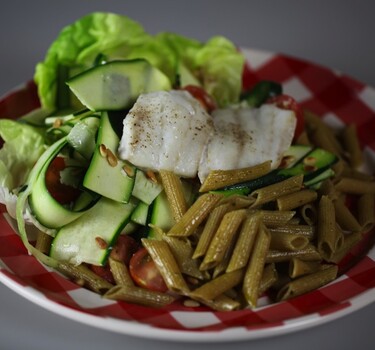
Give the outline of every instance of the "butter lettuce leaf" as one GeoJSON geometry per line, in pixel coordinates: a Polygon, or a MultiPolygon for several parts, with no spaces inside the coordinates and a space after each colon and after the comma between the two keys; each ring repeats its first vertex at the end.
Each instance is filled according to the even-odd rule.
{"type": "Polygon", "coordinates": [[[11,191],[25,184],[28,175],[37,160],[44,151],[45,147],[44,136],[35,128],[29,125],[12,120],[6,119],[0,119],[0,137],[4,140],[4,144],[0,151],[0,186],[6,188],[11,191]]]}
{"type": "Polygon", "coordinates": [[[238,102],[242,87],[242,75],[244,63],[244,57],[237,49],[231,41],[221,36],[217,36],[212,38],[198,51],[194,57],[194,68],[205,90],[214,97],[220,107],[223,107],[238,102]]]}
{"type": "Polygon", "coordinates": [[[34,78],[38,88],[38,93],[43,107],[49,110],[65,108],[74,106],[77,102],[69,91],[65,83],[69,78],[91,67],[99,62],[120,59],[144,58],[168,76],[173,86],[179,86],[178,78],[182,71],[188,77],[187,81],[200,85],[208,91],[216,100],[220,107],[238,102],[241,90],[244,59],[233,43],[221,36],[214,37],[205,43],[180,35],[172,33],[160,33],[156,35],[149,35],[140,24],[125,16],[102,12],[96,12],[85,16],[63,29],[48,50],[44,61],[37,64],[34,78]]]}
{"type": "Polygon", "coordinates": [[[109,56],[113,58],[124,57],[130,52],[130,48],[139,45],[150,37],[140,24],[124,16],[109,13],[96,12],[83,17],[72,24],[63,29],[48,50],[44,61],[37,64],[35,72],[34,79],[38,86],[38,93],[43,107],[53,110],[57,105],[58,88],[59,84],[64,84],[66,79],[82,71],[91,67],[94,63],[97,56],[100,55],[109,56]]]}

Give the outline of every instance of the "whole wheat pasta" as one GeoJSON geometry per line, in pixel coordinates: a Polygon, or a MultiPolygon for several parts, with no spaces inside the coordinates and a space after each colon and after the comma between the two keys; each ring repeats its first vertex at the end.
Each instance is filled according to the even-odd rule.
{"type": "Polygon", "coordinates": [[[168,201],[171,211],[173,217],[176,222],[180,220],[187,210],[188,207],[185,198],[183,187],[180,179],[177,175],[170,171],[165,170],[161,170],[159,172],[162,182],[168,201]]]}
{"type": "Polygon", "coordinates": [[[179,221],[169,230],[168,235],[175,236],[183,236],[187,237],[194,233],[197,227],[204,221],[211,211],[223,196],[219,194],[207,193],[200,196],[187,211],[179,221]]]}
{"type": "Polygon", "coordinates": [[[229,202],[224,204],[220,205],[212,210],[212,211],[209,215],[207,220],[204,226],[204,228],[200,236],[196,247],[193,256],[194,259],[198,258],[205,255],[213,236],[217,230],[223,217],[228,211],[230,207],[229,202]]]}
{"type": "Polygon", "coordinates": [[[368,181],[345,177],[340,179],[335,186],[336,190],[344,193],[353,194],[359,194],[359,195],[368,193],[369,194],[375,194],[375,181],[368,181]]]}
{"type": "Polygon", "coordinates": [[[121,300],[127,302],[156,308],[163,307],[174,302],[175,298],[169,294],[157,292],[139,287],[126,285],[116,285],[107,291],[103,296],[105,298],[115,300],[121,300]]]}
{"type": "Polygon", "coordinates": [[[282,288],[279,291],[277,295],[277,300],[286,300],[299,295],[304,294],[308,292],[319,288],[327,284],[332,281],[337,277],[337,273],[338,269],[336,265],[332,265],[332,266],[316,272],[303,276],[292,281],[288,283],[282,288]]]}
{"type": "Polygon", "coordinates": [[[261,225],[254,246],[245,275],[242,288],[243,294],[248,304],[252,307],[256,307],[258,298],[260,293],[260,289],[267,253],[269,249],[270,239],[270,235],[266,227],[262,223],[261,225]]]}
{"type": "Polygon", "coordinates": [[[349,163],[352,168],[356,168],[360,166],[363,162],[362,150],[361,149],[357,135],[356,127],[353,123],[345,127],[341,134],[342,142],[349,159],[349,163]]]}
{"type": "Polygon", "coordinates": [[[205,192],[214,190],[218,189],[235,184],[243,182],[252,180],[264,175],[270,172],[271,168],[271,161],[266,161],[266,162],[253,166],[240,169],[228,170],[213,170],[209,173],[207,177],[201,186],[199,190],[201,192],[205,192]]]}
{"type": "Polygon", "coordinates": [[[336,220],[340,227],[345,231],[353,232],[357,232],[361,230],[361,226],[356,218],[345,204],[343,199],[338,199],[334,201],[333,200],[335,210],[335,214],[336,220]]]}
{"type": "Polygon", "coordinates": [[[251,207],[254,208],[259,207],[264,204],[273,201],[282,196],[298,191],[302,188],[303,184],[303,175],[298,175],[285,180],[272,185],[266,186],[254,191],[249,195],[256,200],[251,207]]]}
{"type": "Polygon", "coordinates": [[[232,288],[236,286],[241,282],[243,278],[244,272],[243,270],[237,270],[232,272],[223,274],[208,282],[207,282],[201,286],[189,293],[189,295],[192,299],[204,302],[209,302],[207,301],[213,300],[227,291],[232,288]]]}
{"type": "Polygon", "coordinates": [[[358,205],[357,210],[358,214],[358,220],[360,225],[363,232],[367,232],[374,227],[375,223],[375,195],[373,194],[366,193],[366,194],[361,195],[358,201],[358,205]]]}
{"type": "Polygon", "coordinates": [[[324,259],[328,261],[331,259],[337,249],[339,240],[339,236],[336,227],[335,209],[332,201],[326,196],[322,196],[319,203],[318,212],[318,240],[317,244],[318,250],[324,259]]]}
{"type": "Polygon", "coordinates": [[[240,209],[241,210],[232,211],[224,215],[219,227],[211,241],[210,245],[200,267],[201,270],[207,270],[212,268],[218,265],[223,258],[226,252],[230,245],[233,236],[237,234],[238,229],[246,216],[246,210],[240,209]]]}
{"type": "Polygon", "coordinates": [[[127,267],[123,261],[116,260],[110,257],[108,260],[110,270],[116,283],[116,285],[121,285],[134,286],[134,284],[127,267]]]}
{"type": "Polygon", "coordinates": [[[173,291],[177,293],[185,295],[189,292],[189,288],[185,280],[182,275],[181,271],[168,245],[165,241],[160,240],[148,239],[142,239],[142,243],[144,247],[145,247],[158,268],[169,290],[173,291]]]}
{"type": "Polygon", "coordinates": [[[277,208],[284,211],[291,210],[295,209],[301,206],[312,202],[316,200],[317,198],[317,192],[313,190],[308,189],[304,189],[299,191],[288,194],[281,197],[277,198],[277,208]]]}
{"type": "Polygon", "coordinates": [[[227,269],[227,273],[238,269],[244,268],[247,264],[252,251],[256,236],[258,232],[261,221],[261,217],[256,213],[251,215],[247,218],[243,224],[232,255],[229,263],[227,269]]]}
{"type": "Polygon", "coordinates": [[[274,233],[270,233],[271,237],[270,248],[271,250],[290,251],[304,250],[310,243],[310,241],[308,237],[302,235],[298,235],[287,233],[278,233],[272,232],[274,233]]]}
{"type": "Polygon", "coordinates": [[[266,258],[266,263],[274,263],[287,262],[294,258],[299,258],[306,261],[320,261],[322,258],[320,254],[317,250],[315,246],[310,243],[307,247],[301,250],[294,251],[290,251],[268,250],[266,258]]]}

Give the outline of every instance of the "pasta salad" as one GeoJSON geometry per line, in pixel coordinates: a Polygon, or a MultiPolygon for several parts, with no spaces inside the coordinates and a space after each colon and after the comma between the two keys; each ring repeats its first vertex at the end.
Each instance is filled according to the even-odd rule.
{"type": "Polygon", "coordinates": [[[329,283],[339,275],[339,263],[374,225],[374,206],[375,184],[373,176],[359,171],[363,161],[354,125],[348,125],[338,132],[332,130],[310,111],[303,111],[292,97],[284,94],[279,83],[264,80],[246,90],[242,88],[244,58],[230,41],[222,37],[214,37],[205,44],[170,32],[151,36],[137,23],[124,16],[104,13],[94,13],[65,28],[50,48],[44,61],[37,65],[35,77],[42,107],[16,121],[0,120],[0,133],[5,142],[0,152],[1,200],[15,219],[24,244],[39,260],[65,274],[77,283],[111,299],[155,307],[181,302],[186,306],[205,305],[215,310],[228,311],[257,306],[262,294],[277,302],[300,295],[329,283]]]}

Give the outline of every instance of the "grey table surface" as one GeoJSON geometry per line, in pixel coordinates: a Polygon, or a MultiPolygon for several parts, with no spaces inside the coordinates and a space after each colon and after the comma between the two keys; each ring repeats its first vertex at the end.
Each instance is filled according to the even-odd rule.
{"type": "MultiPolygon", "coordinates": [[[[35,64],[42,59],[49,45],[63,27],[83,15],[93,11],[110,11],[124,14],[142,23],[148,32],[172,31],[202,40],[217,34],[225,35],[240,46],[285,53],[336,69],[375,87],[375,49],[374,45],[375,23],[374,19],[375,3],[371,0],[346,1],[322,0],[307,1],[287,0],[282,1],[210,0],[191,0],[187,1],[169,0],[150,1],[90,0],[65,0],[60,2],[44,0],[2,0],[0,14],[0,95],[33,76],[35,64]]],[[[207,344],[199,343],[192,344],[155,340],[113,333],[76,322],[50,312],[23,298],[0,283],[0,350],[21,349],[136,349],[199,349],[246,349],[250,347],[257,349],[355,349],[375,349],[374,321],[375,317],[375,303],[337,320],[293,333],[255,340],[230,343],[207,344]]]]}

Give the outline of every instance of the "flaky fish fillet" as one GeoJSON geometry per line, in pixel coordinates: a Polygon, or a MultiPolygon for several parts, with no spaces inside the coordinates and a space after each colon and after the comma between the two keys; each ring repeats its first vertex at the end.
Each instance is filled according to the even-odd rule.
{"type": "Polygon", "coordinates": [[[237,169],[259,164],[266,161],[271,160],[271,167],[276,168],[280,163],[283,153],[290,147],[293,137],[296,124],[296,118],[292,111],[280,109],[270,104],[266,104],[257,109],[243,108],[234,108],[222,109],[214,111],[212,115],[214,126],[214,133],[210,138],[207,143],[201,158],[198,173],[200,180],[203,181],[211,170],[219,170],[237,169]]]}
{"type": "Polygon", "coordinates": [[[204,148],[213,131],[212,120],[211,116],[202,108],[201,104],[186,91],[174,91],[166,92],[162,91],[141,95],[136,102],[124,120],[123,136],[120,142],[119,151],[120,158],[127,160],[139,167],[155,170],[170,170],[183,177],[195,177],[198,171],[199,162],[204,148]]]}
{"type": "Polygon", "coordinates": [[[194,177],[198,175],[202,183],[211,170],[237,169],[258,164],[271,159],[273,169],[278,166],[284,153],[289,147],[293,138],[296,122],[294,112],[280,109],[273,105],[264,105],[258,109],[253,109],[241,107],[216,110],[210,115],[204,110],[198,101],[185,91],[171,91],[145,94],[140,96],[124,120],[124,127],[119,149],[119,158],[127,160],[139,167],[157,171],[162,169],[171,171],[183,177],[194,177]]]}

